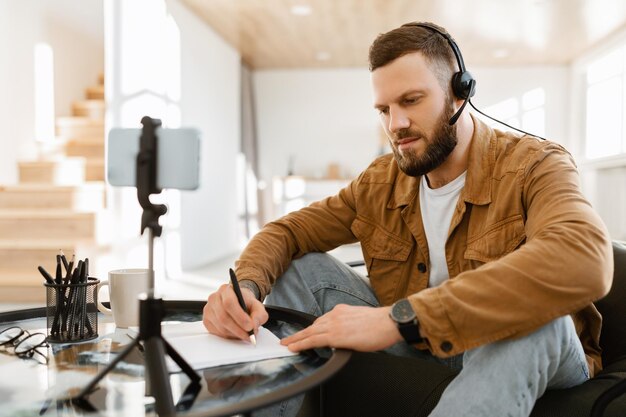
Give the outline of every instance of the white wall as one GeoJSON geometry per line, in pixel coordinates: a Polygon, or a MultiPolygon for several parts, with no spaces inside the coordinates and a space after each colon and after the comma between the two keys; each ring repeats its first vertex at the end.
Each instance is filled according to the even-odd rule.
{"type": "Polygon", "coordinates": [[[257,115],[257,128],[259,147],[260,172],[263,179],[270,180],[273,175],[287,175],[289,157],[293,156],[293,174],[314,177],[324,177],[328,163],[337,163],[341,165],[343,175],[349,177],[355,176],[365,168],[377,154],[379,137],[379,120],[373,106],[368,69],[295,70],[272,70],[256,71],[254,75],[254,86],[257,115]]]}
{"type": "Polygon", "coordinates": [[[182,85],[181,104],[182,124],[200,128],[205,136],[202,146],[201,188],[196,192],[182,194],[181,208],[182,266],[186,268],[198,266],[239,250],[236,168],[236,161],[240,146],[240,90],[241,74],[240,55],[211,29],[177,1],[169,0],[168,5],[181,30],[182,85]]]}
{"type": "Polygon", "coordinates": [[[97,83],[97,77],[103,70],[104,55],[103,42],[103,0],[1,0],[0,5],[0,92],[0,124],[2,131],[0,138],[0,184],[17,182],[17,158],[34,157],[35,102],[34,97],[34,48],[37,43],[44,42],[52,47],[54,63],[55,110],[57,115],[69,115],[72,101],[84,98],[84,88],[97,83]]]}
{"type": "MultiPolygon", "coordinates": [[[[290,168],[292,174],[318,178],[326,176],[328,164],[339,164],[341,176],[349,178],[354,177],[364,170],[377,155],[380,141],[380,131],[378,115],[373,106],[368,69],[274,70],[256,71],[253,76],[260,178],[269,185],[263,192],[262,207],[266,217],[261,221],[268,221],[283,214],[273,203],[272,177],[287,175],[290,168]]],[[[334,195],[334,189],[328,192],[334,195]]]]}
{"type": "MultiPolygon", "coordinates": [[[[167,193],[165,202],[170,205],[170,211],[163,220],[169,225],[167,233],[177,234],[177,238],[168,240],[175,243],[180,237],[180,248],[169,245],[167,256],[179,257],[183,268],[199,266],[238,250],[235,162],[239,148],[240,126],[240,56],[208,27],[176,0],[134,0],[130,2],[112,0],[107,3],[107,82],[108,127],[139,127],[140,118],[145,115],[161,119],[166,127],[190,126],[198,128],[202,132],[200,188],[194,192],[167,193]]],[[[126,193],[118,190],[115,194],[115,204],[119,217],[123,216],[128,236],[136,236],[138,229],[138,216],[132,216],[138,206],[134,192],[126,193]]]]}

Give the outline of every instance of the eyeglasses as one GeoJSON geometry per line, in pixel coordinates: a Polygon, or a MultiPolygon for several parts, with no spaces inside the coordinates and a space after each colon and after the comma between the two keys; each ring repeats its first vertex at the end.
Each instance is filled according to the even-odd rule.
{"type": "Polygon", "coordinates": [[[45,334],[41,333],[31,333],[16,326],[12,326],[0,331],[0,346],[4,348],[3,351],[8,351],[8,349],[12,348],[15,355],[23,359],[34,359],[43,363],[48,363],[47,351],[43,354],[41,351],[48,347],[45,334]]]}

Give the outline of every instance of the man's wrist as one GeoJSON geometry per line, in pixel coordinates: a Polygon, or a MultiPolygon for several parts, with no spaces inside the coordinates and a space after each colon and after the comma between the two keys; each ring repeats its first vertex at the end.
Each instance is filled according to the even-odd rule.
{"type": "Polygon", "coordinates": [[[242,279],[239,283],[240,287],[249,289],[254,295],[257,300],[260,300],[260,290],[258,286],[254,281],[247,279],[242,279]]]}
{"type": "Polygon", "coordinates": [[[424,339],[421,335],[419,323],[415,312],[408,299],[404,298],[393,304],[389,313],[390,318],[396,323],[399,332],[407,343],[412,344],[420,343],[424,341],[424,339]]]}
{"type": "Polygon", "coordinates": [[[384,319],[388,322],[389,326],[389,327],[393,329],[392,333],[394,334],[394,343],[396,343],[404,341],[404,339],[398,328],[397,323],[391,318],[390,314],[391,310],[391,306],[388,306],[384,307],[380,307],[384,312],[384,319]]]}

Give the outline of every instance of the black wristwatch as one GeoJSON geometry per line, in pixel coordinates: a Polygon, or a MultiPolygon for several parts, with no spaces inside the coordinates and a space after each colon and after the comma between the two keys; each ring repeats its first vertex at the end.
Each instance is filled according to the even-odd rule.
{"type": "Polygon", "coordinates": [[[424,338],[420,336],[419,325],[415,312],[407,299],[401,299],[392,305],[390,316],[393,321],[395,321],[401,334],[407,343],[412,344],[423,342],[424,338]]]}

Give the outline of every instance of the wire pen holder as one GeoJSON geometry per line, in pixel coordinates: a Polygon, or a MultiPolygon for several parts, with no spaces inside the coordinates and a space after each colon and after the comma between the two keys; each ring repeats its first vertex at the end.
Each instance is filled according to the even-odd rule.
{"type": "Polygon", "coordinates": [[[73,284],[69,282],[67,284],[45,283],[46,291],[46,308],[48,335],[47,341],[61,343],[86,341],[98,337],[98,324],[97,291],[99,279],[90,277],[85,280],[73,284]]]}

